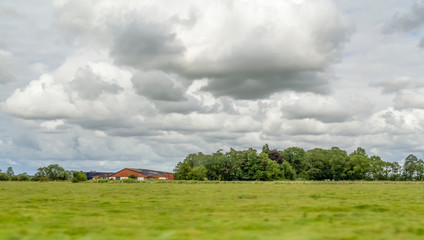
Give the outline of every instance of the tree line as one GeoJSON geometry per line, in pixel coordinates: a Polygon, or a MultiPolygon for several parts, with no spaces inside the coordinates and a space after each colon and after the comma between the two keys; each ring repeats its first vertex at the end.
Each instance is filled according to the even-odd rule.
{"type": "Polygon", "coordinates": [[[79,171],[72,171],[66,170],[62,167],[57,164],[52,164],[45,167],[41,167],[37,169],[37,171],[34,176],[31,176],[26,173],[22,173],[17,175],[15,175],[12,167],[8,167],[8,169],[4,173],[0,169],[0,181],[43,181],[41,182],[50,181],[68,181],[77,182],[86,181],[87,179],[85,172],[79,171]]]}
{"type": "Polygon", "coordinates": [[[317,148],[305,151],[302,147],[290,147],[281,151],[275,149],[270,150],[268,145],[264,145],[260,153],[256,150],[251,148],[242,151],[238,151],[233,149],[225,153],[221,150],[211,154],[196,153],[190,154],[181,162],[177,164],[174,170],[174,178],[177,180],[209,180],[232,181],[247,181],[294,180],[382,180],[401,181],[424,180],[424,161],[411,154],[406,157],[403,166],[397,162],[390,162],[384,161],[377,155],[368,156],[364,148],[358,147],[356,150],[349,154],[344,150],[334,146],[330,149],[323,149],[317,148]]]}

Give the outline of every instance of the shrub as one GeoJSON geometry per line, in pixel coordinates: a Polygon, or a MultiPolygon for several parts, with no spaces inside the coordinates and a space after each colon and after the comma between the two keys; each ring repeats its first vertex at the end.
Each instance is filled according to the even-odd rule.
{"type": "Polygon", "coordinates": [[[10,176],[5,173],[1,173],[0,171],[0,181],[9,181],[10,180],[10,176]]]}
{"type": "Polygon", "coordinates": [[[18,176],[14,175],[11,175],[10,178],[11,181],[18,181],[18,176]]]}
{"type": "Polygon", "coordinates": [[[134,179],[130,178],[126,179],[123,179],[122,182],[125,183],[137,183],[138,181],[134,179]]]}
{"type": "Polygon", "coordinates": [[[30,180],[30,178],[26,173],[22,173],[22,174],[17,175],[17,180],[20,181],[26,181],[30,180]]]}
{"type": "Polygon", "coordinates": [[[86,172],[78,171],[73,171],[73,175],[72,182],[75,183],[80,182],[87,181],[87,177],[85,173],[86,172]]]}
{"type": "Polygon", "coordinates": [[[130,174],[128,178],[131,179],[132,179],[136,180],[137,178],[134,174],[130,174]]]}

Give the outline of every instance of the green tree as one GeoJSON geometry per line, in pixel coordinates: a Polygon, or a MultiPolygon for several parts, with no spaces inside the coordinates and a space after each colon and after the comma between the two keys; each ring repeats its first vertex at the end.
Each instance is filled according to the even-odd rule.
{"type": "Polygon", "coordinates": [[[69,175],[67,171],[63,168],[57,164],[51,164],[46,167],[42,167],[38,168],[38,172],[35,175],[36,180],[49,180],[53,181],[58,180],[67,180],[69,179],[69,175]]]}
{"type": "Polygon", "coordinates": [[[30,177],[26,174],[28,173],[23,172],[25,173],[18,174],[17,177],[17,181],[26,181],[30,180],[30,177]]]}
{"type": "Polygon", "coordinates": [[[423,180],[424,180],[424,161],[420,159],[419,159],[417,163],[416,175],[416,179],[420,181],[423,180]]]}
{"type": "Polygon", "coordinates": [[[257,152],[255,149],[249,148],[249,149],[242,152],[242,161],[240,162],[238,174],[237,180],[255,180],[256,172],[258,171],[258,167],[259,159],[257,152]]]}
{"type": "Polygon", "coordinates": [[[136,180],[137,178],[134,174],[130,174],[128,178],[131,179],[132,179],[136,180]]]}
{"type": "Polygon", "coordinates": [[[403,167],[403,178],[406,180],[412,180],[416,178],[417,173],[419,166],[419,161],[417,157],[415,155],[411,154],[406,157],[403,167]]]}
{"type": "Polygon", "coordinates": [[[296,177],[296,173],[295,171],[290,164],[286,161],[284,161],[280,166],[281,172],[283,179],[292,180],[294,180],[296,177]]]}
{"type": "Polygon", "coordinates": [[[10,176],[8,174],[4,173],[1,173],[0,171],[0,181],[9,181],[10,180],[10,176]]]}
{"type": "Polygon", "coordinates": [[[306,168],[307,170],[305,155],[305,151],[303,148],[297,147],[292,147],[285,149],[282,153],[283,159],[289,163],[293,168],[296,172],[297,175],[300,175],[303,171],[303,175],[306,176],[306,168]]]}
{"type": "Polygon", "coordinates": [[[10,176],[14,176],[14,172],[12,167],[8,167],[6,173],[6,174],[10,176]]]}
{"type": "Polygon", "coordinates": [[[203,166],[198,166],[193,168],[189,175],[189,179],[202,181],[206,179],[207,169],[202,165],[203,166]]]}
{"type": "Polygon", "coordinates": [[[383,161],[379,156],[371,156],[370,159],[370,170],[371,178],[374,180],[388,180],[389,176],[388,169],[388,163],[383,161]]]}
{"type": "Polygon", "coordinates": [[[387,164],[389,165],[387,166],[388,170],[389,180],[396,181],[402,180],[401,179],[402,169],[401,165],[397,162],[392,162],[387,164]]]}
{"type": "Polygon", "coordinates": [[[349,158],[349,162],[347,166],[346,172],[348,180],[370,180],[372,179],[371,170],[371,161],[366,154],[365,150],[362,148],[358,147],[355,151],[350,154],[349,158]]]}
{"type": "Polygon", "coordinates": [[[178,163],[174,170],[174,179],[177,180],[188,180],[188,177],[192,170],[192,169],[189,163],[184,161],[178,163]]]}
{"type": "Polygon", "coordinates": [[[305,157],[308,165],[307,166],[307,172],[311,180],[318,180],[333,179],[333,175],[332,168],[330,160],[330,151],[317,148],[313,149],[306,152],[305,157]]]}
{"type": "Polygon", "coordinates": [[[263,152],[259,154],[258,170],[256,172],[255,176],[254,176],[256,180],[267,181],[274,180],[282,179],[280,167],[278,163],[269,159],[267,153],[263,152]]]}
{"type": "Polygon", "coordinates": [[[86,172],[80,171],[73,171],[73,175],[72,182],[75,183],[80,182],[87,181],[87,177],[85,173],[86,172]]]}
{"type": "Polygon", "coordinates": [[[262,152],[261,153],[269,154],[270,150],[269,146],[270,145],[266,144],[262,147],[262,152]]]}
{"type": "Polygon", "coordinates": [[[347,154],[347,152],[337,147],[333,147],[328,151],[330,163],[332,175],[332,179],[337,180],[345,180],[347,177],[345,170],[349,161],[349,157],[347,154]]]}

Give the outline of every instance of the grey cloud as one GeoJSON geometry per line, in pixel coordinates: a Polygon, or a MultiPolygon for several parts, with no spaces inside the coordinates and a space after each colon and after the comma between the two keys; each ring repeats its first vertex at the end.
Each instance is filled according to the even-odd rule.
{"type": "Polygon", "coordinates": [[[116,38],[110,53],[115,59],[116,63],[135,67],[139,67],[143,69],[161,68],[173,66],[175,62],[181,55],[185,49],[181,41],[178,40],[176,33],[172,32],[164,26],[149,22],[142,22],[138,21],[127,25],[121,33],[116,38]]]}
{"type": "Polygon", "coordinates": [[[302,92],[313,92],[323,94],[329,93],[331,83],[335,78],[326,68],[328,63],[334,60],[334,56],[329,53],[338,52],[340,47],[350,36],[349,28],[342,28],[324,33],[314,37],[323,39],[317,41],[316,46],[309,46],[319,57],[314,56],[309,58],[295,47],[296,43],[289,42],[279,47],[278,42],[269,42],[268,38],[275,40],[277,34],[271,29],[262,26],[254,28],[251,33],[244,37],[244,42],[233,46],[229,52],[219,59],[210,59],[201,57],[192,62],[183,72],[186,76],[194,78],[206,78],[210,80],[207,86],[202,89],[211,92],[216,96],[230,96],[237,99],[257,99],[267,97],[273,93],[285,90],[292,90],[302,92]],[[323,35],[336,35],[333,37],[323,35]]]}
{"type": "MultiPolygon", "coordinates": [[[[410,12],[404,15],[401,15],[398,13],[395,14],[392,19],[389,23],[384,26],[383,32],[387,34],[398,32],[407,32],[419,29],[424,26],[424,1],[420,0],[415,2],[411,8],[410,12]]],[[[422,38],[418,44],[418,47],[424,48],[424,38],[422,38]]]]}
{"type": "Polygon", "coordinates": [[[252,74],[251,77],[235,73],[228,76],[210,79],[208,85],[202,88],[202,90],[211,92],[216,96],[229,96],[238,99],[258,99],[267,97],[271,94],[285,90],[292,90],[300,92],[314,92],[322,94],[328,94],[331,90],[330,86],[334,79],[334,76],[329,73],[309,71],[301,72],[287,71],[274,74],[270,73],[265,73],[262,75],[258,73],[252,74]]]}
{"type": "Polygon", "coordinates": [[[311,118],[326,123],[339,122],[343,122],[351,118],[352,114],[345,108],[335,102],[320,102],[320,99],[307,99],[301,100],[293,104],[284,106],[283,107],[284,116],[290,119],[304,119],[311,118]]]}
{"type": "Polygon", "coordinates": [[[15,9],[11,7],[0,4],[0,16],[2,17],[4,16],[17,15],[17,13],[15,9]]]}
{"type": "Polygon", "coordinates": [[[182,17],[179,15],[175,15],[170,19],[172,23],[175,23],[190,27],[194,25],[197,21],[199,16],[198,15],[198,10],[192,7],[189,11],[186,17],[182,17]]]}
{"type": "Polygon", "coordinates": [[[410,77],[404,76],[406,77],[397,77],[390,80],[385,81],[376,83],[371,85],[372,86],[378,87],[382,87],[382,93],[389,94],[393,93],[397,93],[405,89],[413,89],[418,88],[424,86],[422,83],[417,82],[413,81],[410,77]]]}
{"type": "Polygon", "coordinates": [[[394,99],[394,107],[397,109],[406,109],[411,108],[424,109],[424,94],[421,93],[417,91],[410,91],[412,92],[399,93],[394,99]]]}
{"type": "Polygon", "coordinates": [[[77,72],[74,79],[70,83],[71,88],[76,91],[81,98],[88,99],[92,100],[97,98],[104,93],[108,93],[115,94],[124,89],[115,84],[107,82],[101,79],[101,77],[95,74],[89,66],[84,68],[80,68],[77,72]]]}
{"type": "Polygon", "coordinates": [[[166,101],[182,101],[185,99],[183,89],[177,86],[176,85],[169,76],[162,72],[158,71],[154,71],[150,72],[139,72],[133,76],[131,80],[137,93],[146,97],[153,100],[166,101]]]}
{"type": "MultiPolygon", "coordinates": [[[[330,92],[330,86],[335,76],[328,71],[329,65],[337,60],[340,55],[342,46],[350,39],[352,31],[351,27],[329,1],[325,2],[326,6],[316,15],[303,17],[299,15],[292,15],[286,20],[291,23],[287,26],[278,22],[270,24],[269,20],[254,16],[249,20],[246,14],[223,12],[222,20],[212,22],[206,21],[213,16],[214,10],[228,10],[229,6],[211,7],[213,10],[203,9],[199,12],[191,10],[186,18],[174,14],[164,20],[154,20],[157,22],[135,21],[127,25],[121,33],[117,36],[110,52],[116,63],[144,70],[158,70],[192,80],[209,78],[209,84],[202,90],[211,92],[216,96],[227,96],[238,99],[256,99],[269,97],[273,93],[288,90],[326,94],[330,92]],[[193,24],[194,28],[174,27],[179,24],[193,24]],[[330,18],[333,24],[326,24],[325,28],[320,27],[319,23],[328,21],[330,18]],[[302,28],[302,33],[291,28],[302,28]],[[174,19],[174,23],[170,23],[169,19],[174,19]]],[[[280,18],[282,13],[278,11],[271,11],[264,5],[259,5],[258,11],[266,13],[276,18],[280,18]]],[[[243,3],[236,1],[233,7],[244,7],[243,3]]],[[[315,7],[315,3],[303,3],[311,7],[315,7]]],[[[298,12],[294,7],[293,11],[298,12]]]]}
{"type": "Polygon", "coordinates": [[[386,112],[381,114],[380,117],[384,120],[387,125],[398,126],[399,126],[405,123],[404,122],[403,119],[398,119],[392,111],[388,111],[386,112]]]}
{"type": "Polygon", "coordinates": [[[416,1],[411,8],[410,12],[404,15],[401,15],[398,13],[395,14],[390,22],[385,26],[384,31],[384,32],[388,33],[399,32],[405,32],[413,30],[420,27],[424,24],[424,1],[416,1]]]}
{"type": "Polygon", "coordinates": [[[422,38],[421,39],[418,45],[419,48],[424,49],[424,37],[422,38]]]}
{"type": "Polygon", "coordinates": [[[311,94],[305,94],[297,100],[291,100],[284,103],[281,109],[283,112],[285,117],[289,119],[314,119],[326,123],[340,123],[367,117],[371,114],[374,107],[372,103],[366,98],[357,97],[352,99],[348,102],[341,102],[335,98],[330,96],[323,96],[311,94]]]}
{"type": "Polygon", "coordinates": [[[313,109],[316,111],[306,111],[312,109],[297,109],[294,107],[287,109],[286,110],[287,115],[286,116],[290,119],[301,119],[312,118],[326,123],[339,122],[343,122],[347,120],[351,117],[350,114],[345,111],[325,108],[319,108],[313,109]]]}
{"type": "Polygon", "coordinates": [[[16,77],[13,71],[12,55],[9,53],[0,49],[0,84],[2,84],[13,81],[17,78],[16,77]]]}
{"type": "Polygon", "coordinates": [[[185,101],[154,101],[154,104],[159,111],[163,113],[176,113],[187,114],[193,112],[201,112],[208,111],[201,104],[198,100],[192,97],[187,97],[185,101]]]}

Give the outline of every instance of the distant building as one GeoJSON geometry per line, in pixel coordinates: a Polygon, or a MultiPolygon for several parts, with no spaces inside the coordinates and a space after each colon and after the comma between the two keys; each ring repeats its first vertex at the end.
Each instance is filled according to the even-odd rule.
{"type": "Polygon", "coordinates": [[[112,172],[86,172],[87,180],[94,179],[109,179],[109,177],[114,173],[112,172]]]}
{"type": "Polygon", "coordinates": [[[117,180],[124,179],[128,179],[130,175],[134,175],[135,176],[137,180],[157,179],[168,180],[174,180],[173,173],[160,171],[144,169],[130,168],[125,168],[109,176],[109,179],[113,179],[117,180]]]}

